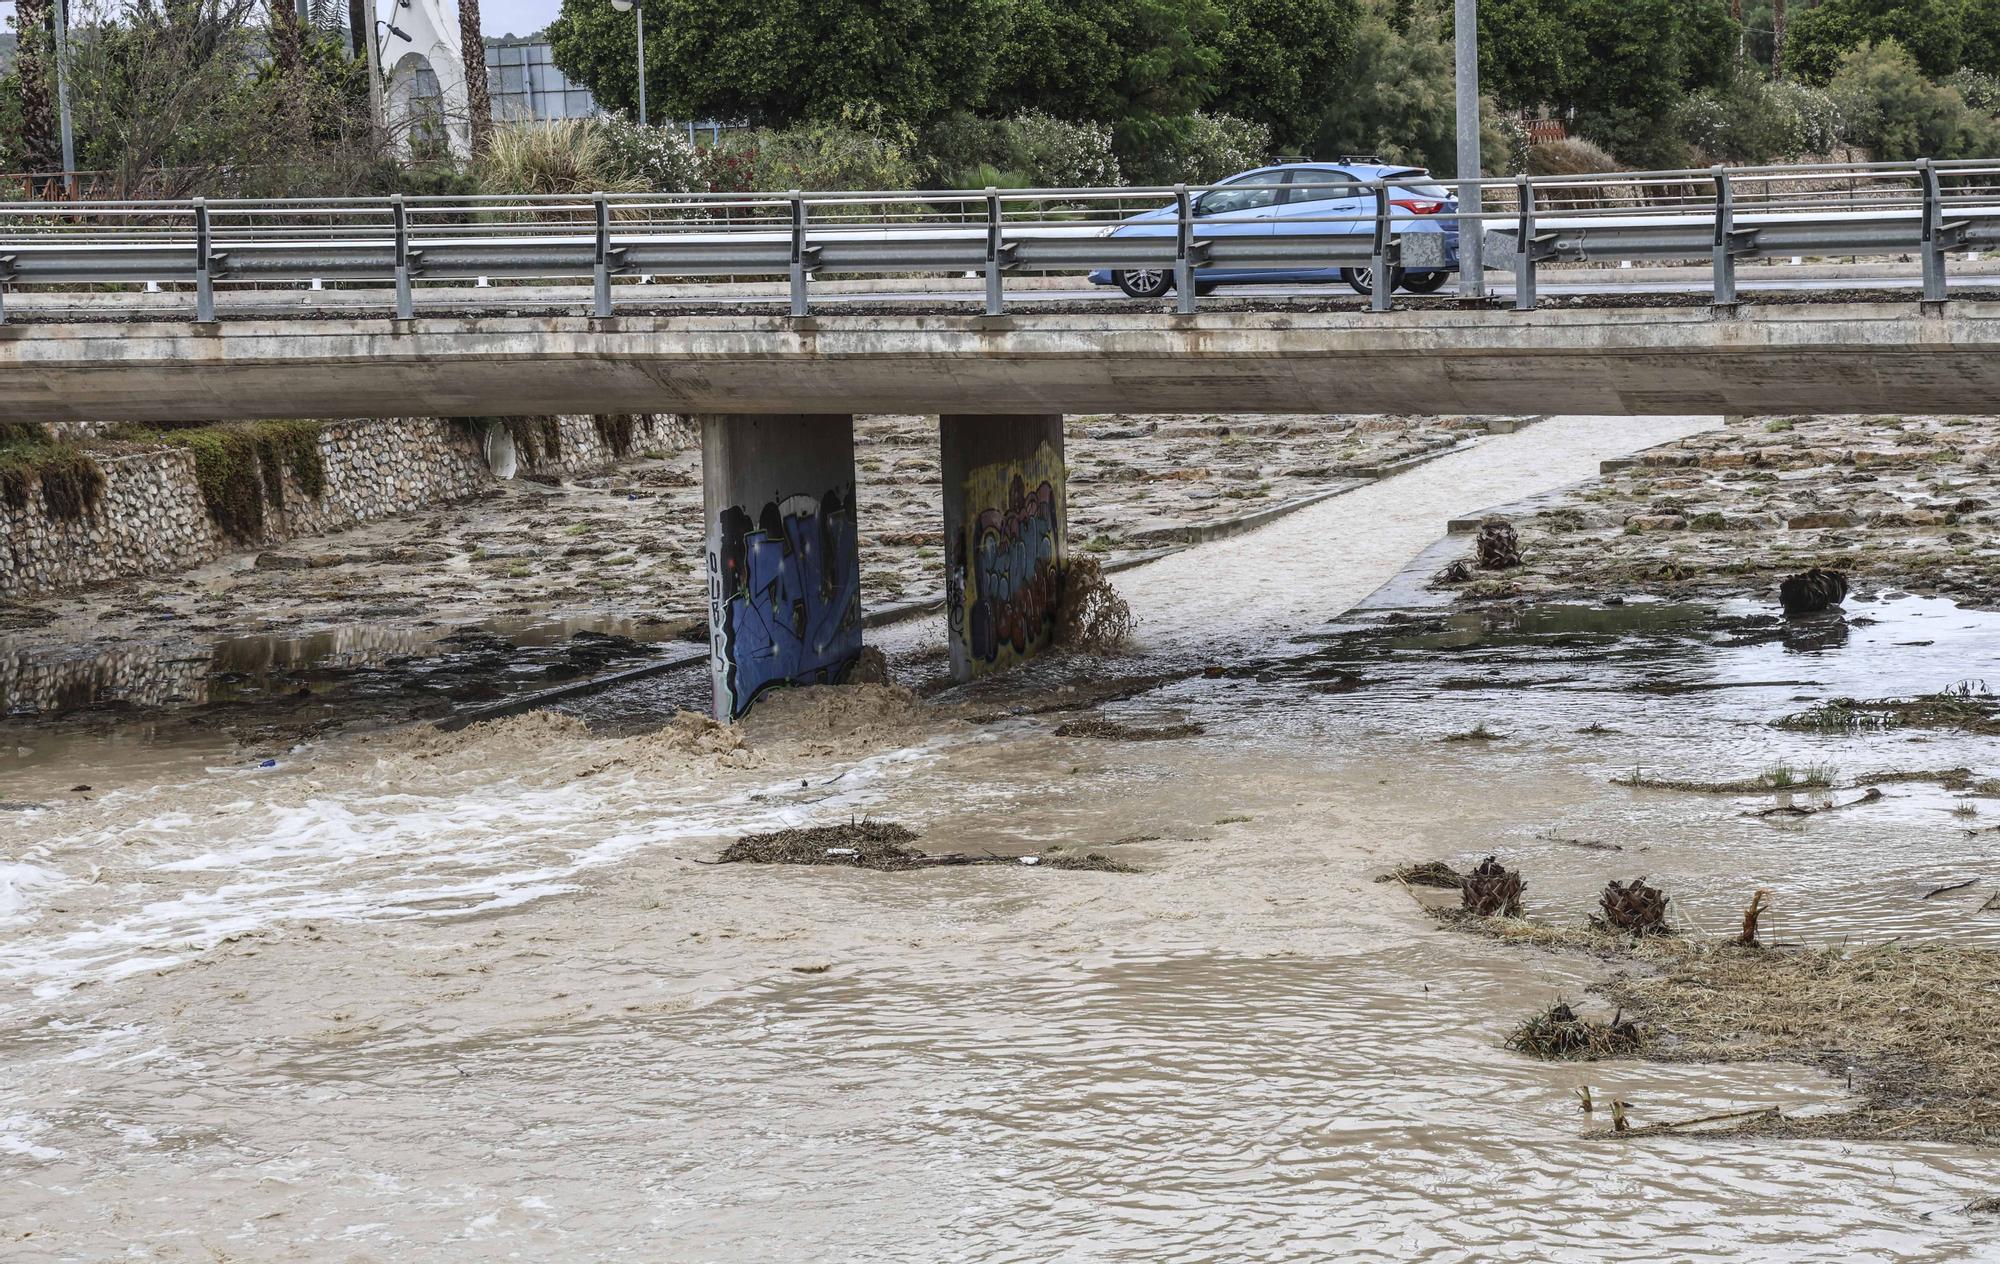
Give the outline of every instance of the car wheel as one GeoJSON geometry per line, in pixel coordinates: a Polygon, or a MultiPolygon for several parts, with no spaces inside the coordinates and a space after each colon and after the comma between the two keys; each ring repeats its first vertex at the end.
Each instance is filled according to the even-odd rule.
{"type": "Polygon", "coordinates": [[[1119,287],[1129,296],[1137,298],[1159,298],[1172,289],[1172,273],[1166,270],[1146,269],[1145,270],[1121,271],[1114,273],[1114,279],[1119,287]]]}
{"type": "MultiPolygon", "coordinates": [[[[1341,270],[1342,279],[1358,294],[1372,297],[1374,272],[1372,267],[1348,267],[1341,270]]],[[[1401,269],[1391,269],[1391,292],[1396,286],[1404,284],[1405,275],[1401,269]]]]}
{"type": "Polygon", "coordinates": [[[1221,283],[1214,281],[1196,282],[1195,289],[1197,296],[1205,296],[1214,292],[1221,283]]]}
{"type": "Polygon", "coordinates": [[[1451,276],[1449,272],[1441,270],[1433,271],[1413,272],[1405,274],[1401,282],[1401,288],[1407,292],[1415,294],[1433,294],[1444,286],[1451,276]]]}

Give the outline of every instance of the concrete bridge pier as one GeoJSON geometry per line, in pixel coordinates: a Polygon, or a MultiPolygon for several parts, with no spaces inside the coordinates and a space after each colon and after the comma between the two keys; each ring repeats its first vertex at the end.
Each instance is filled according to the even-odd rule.
{"type": "Polygon", "coordinates": [[[1052,640],[1066,563],[1066,478],[1062,416],[947,414],[940,418],[948,637],[951,672],[960,681],[1022,661],[1046,647],[1052,640]]]}
{"type": "Polygon", "coordinates": [[[852,416],[848,414],[791,414],[787,415],[709,415],[701,418],[713,701],[715,718],[729,722],[743,715],[764,690],[787,684],[837,683],[849,673],[863,647],[852,416]]]}

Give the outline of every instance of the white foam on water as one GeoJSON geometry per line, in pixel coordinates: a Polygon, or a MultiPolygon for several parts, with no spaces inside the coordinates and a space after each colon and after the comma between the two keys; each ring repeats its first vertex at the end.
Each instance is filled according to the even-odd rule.
{"type": "MultiPolygon", "coordinates": [[[[942,758],[945,748],[979,737],[956,734],[846,763],[830,763],[804,786],[792,779],[719,793],[702,784],[635,775],[540,785],[505,776],[473,791],[455,779],[441,779],[436,792],[347,795],[329,790],[294,800],[283,783],[266,777],[273,801],[231,800],[214,816],[174,809],[62,839],[61,854],[75,857],[150,856],[126,889],[142,901],[9,944],[0,979],[46,1002],[88,981],[109,982],[174,967],[225,942],[301,921],[443,918],[510,908],[576,890],[578,875],[640,852],[866,811],[886,799],[880,782],[942,758]],[[150,899],[164,884],[182,889],[150,899]]],[[[76,880],[58,870],[16,862],[0,865],[0,915],[31,910],[76,880]]],[[[181,798],[188,787],[165,787],[159,795],[181,798]]]]}

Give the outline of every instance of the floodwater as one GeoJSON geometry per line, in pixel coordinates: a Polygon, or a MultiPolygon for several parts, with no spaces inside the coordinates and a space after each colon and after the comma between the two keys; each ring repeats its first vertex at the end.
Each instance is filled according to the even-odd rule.
{"type": "MultiPolygon", "coordinates": [[[[1347,610],[1432,542],[1443,519],[1555,485],[1655,435],[1566,422],[1530,429],[1305,512],[1247,540],[1181,554],[1121,580],[1143,621],[1139,656],[1052,660],[923,702],[884,688],[775,695],[734,738],[692,725],[634,734],[636,716],[694,685],[674,678],[471,730],[308,742],[267,766],[162,756],[146,776],[70,793],[76,770],[25,769],[0,797],[48,804],[0,819],[0,1240],[6,1259],[1281,1260],[1955,1260],[2000,1258],[1966,1203],[2000,1189],[2000,1163],[1966,1147],[1679,1138],[1620,1143],[1575,1105],[1579,1085],[1627,1100],[1641,1124],[1754,1106],[1838,1110],[1845,1086],[1805,1067],[1533,1063],[1501,1049],[1512,1023],[1557,995],[1580,998],[1600,966],[1446,934],[1379,874],[1400,861],[1502,854],[1527,873],[1532,913],[1577,921],[1606,876],[1651,876],[1694,927],[1728,926],[1756,886],[1776,893],[1776,934],[1804,942],[1906,938],[1994,944],[1998,799],[1897,782],[1880,801],[1801,820],[1744,815],[1776,800],[1616,787],[1617,775],[1733,780],[1776,765],[1834,765],[1843,783],[1880,770],[1964,767],[1995,777],[1992,741],[1931,732],[1799,734],[1769,722],[1827,697],[1910,694],[2000,675],[2000,618],[1894,596],[1801,628],[1750,605],[1547,607],[1484,620],[1438,608],[1347,610]],[[1013,864],[888,874],[700,864],[741,832],[863,816],[905,822],[935,851],[1106,850],[1143,872],[1081,874],[1013,864]],[[1055,736],[1064,700],[1137,674],[1168,680],[1100,710],[1128,724],[1198,721],[1202,735],[1149,743],[1055,736]],[[1982,884],[1926,900],[1931,888],[1971,876],[1982,884]]],[[[911,626],[883,637],[904,680],[939,671],[934,632],[911,626]]]]}

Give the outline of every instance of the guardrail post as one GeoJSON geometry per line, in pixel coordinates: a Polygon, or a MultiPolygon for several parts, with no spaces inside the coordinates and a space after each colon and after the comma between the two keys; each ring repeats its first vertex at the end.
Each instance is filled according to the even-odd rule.
{"type": "Polygon", "coordinates": [[[988,186],[985,190],[987,218],[987,227],[985,257],[985,313],[990,316],[1000,316],[1004,310],[1003,283],[1001,269],[1002,225],[1001,204],[996,187],[988,186]]]}
{"type": "Polygon", "coordinates": [[[613,315],[609,264],[610,256],[608,203],[604,194],[599,192],[593,195],[595,226],[595,240],[593,274],[594,286],[593,315],[598,318],[607,318],[613,315]]]}
{"type": "Polygon", "coordinates": [[[216,319],[210,267],[211,249],[211,233],[210,214],[203,197],[195,197],[193,201],[195,236],[196,323],[213,323],[216,319]]]}
{"type": "Polygon", "coordinates": [[[1373,312],[1386,312],[1390,310],[1394,278],[1389,264],[1390,246],[1388,189],[1386,183],[1378,180],[1374,183],[1375,219],[1371,253],[1371,267],[1373,271],[1369,308],[1373,312]]]}
{"type": "Polygon", "coordinates": [[[1931,159],[1923,159],[1918,162],[1923,194],[1922,253],[1923,299],[1927,302],[1941,302],[1947,299],[1946,267],[1940,186],[1938,175],[1931,159]]]}
{"type": "Polygon", "coordinates": [[[1726,169],[1719,164],[1711,168],[1716,187],[1712,262],[1713,276],[1713,303],[1717,306],[1733,306],[1736,302],[1735,259],[1733,249],[1733,190],[1726,169]]]}
{"type": "Polygon", "coordinates": [[[790,314],[794,317],[803,317],[809,314],[809,307],[805,261],[806,255],[806,205],[800,191],[794,189],[788,194],[791,214],[791,236],[789,269],[790,287],[790,314]]]}
{"type": "Polygon", "coordinates": [[[1181,314],[1192,314],[1196,309],[1196,288],[1194,278],[1192,231],[1192,201],[1187,186],[1183,183],[1175,185],[1176,217],[1176,254],[1174,268],[1174,277],[1177,300],[1177,311],[1181,314]]]}
{"type": "Polygon", "coordinates": [[[1516,182],[1519,217],[1517,247],[1514,264],[1515,280],[1515,297],[1514,306],[1517,311],[1532,311],[1537,305],[1535,245],[1536,233],[1534,189],[1527,175],[1519,175],[1516,182]]]}
{"type": "Polygon", "coordinates": [[[407,210],[402,194],[394,194],[391,198],[394,233],[395,313],[397,319],[411,319],[414,315],[414,306],[411,276],[407,210]]]}

